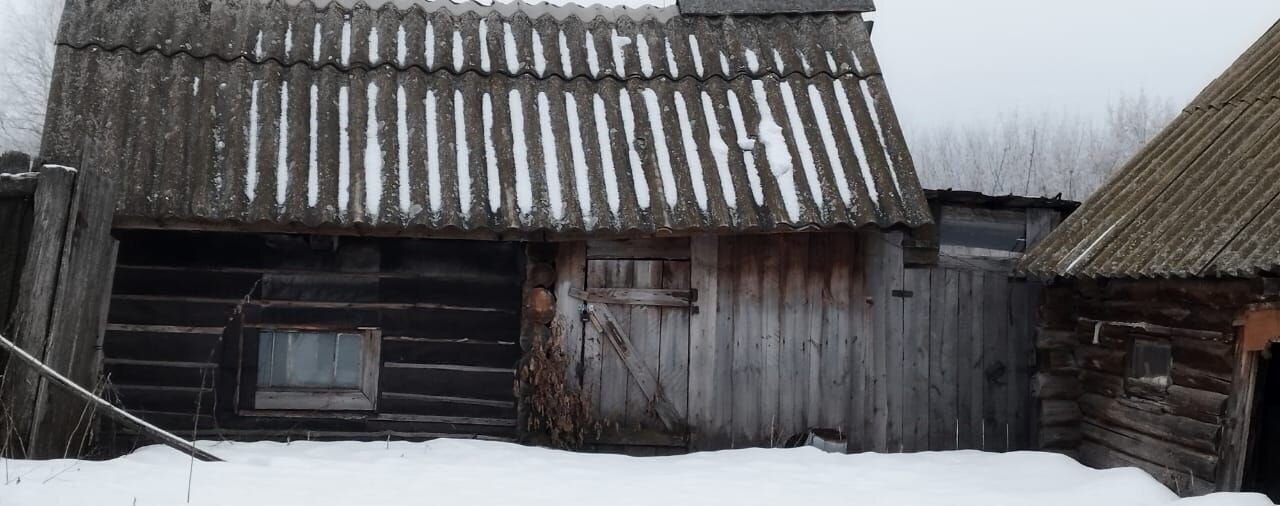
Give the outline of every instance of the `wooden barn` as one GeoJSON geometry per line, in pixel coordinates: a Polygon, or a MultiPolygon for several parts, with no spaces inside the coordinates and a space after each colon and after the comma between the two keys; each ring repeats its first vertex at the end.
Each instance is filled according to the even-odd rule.
{"type": "MultiPolygon", "coordinates": [[[[572,439],[586,448],[651,453],[783,443],[812,428],[832,429],[853,450],[1010,449],[1029,448],[1036,419],[1030,396],[1037,284],[1009,275],[1022,250],[1044,237],[1070,207],[1062,202],[921,191],[863,20],[870,0],[786,1],[761,12],[762,3],[685,1],[669,8],[620,8],[413,1],[311,3],[256,0],[69,0],[63,19],[41,159],[103,176],[117,187],[112,231],[119,244],[101,342],[101,391],[116,404],[164,428],[203,438],[276,439],[483,437],[536,441],[572,439]]],[[[97,438],[112,452],[130,449],[132,434],[106,423],[97,438]]]]}
{"type": "Polygon", "coordinates": [[[1280,336],[1280,282],[1275,276],[1280,257],[1275,231],[1280,222],[1280,66],[1280,27],[1276,25],[1207,88],[1169,126],[1076,213],[1026,257],[1022,270],[1056,279],[1044,300],[1039,341],[1042,444],[1074,453],[1082,462],[1099,467],[1132,466],[1142,467],[1184,495],[1219,490],[1262,491],[1280,500],[1280,374],[1274,372],[1268,344],[1280,336]]]}

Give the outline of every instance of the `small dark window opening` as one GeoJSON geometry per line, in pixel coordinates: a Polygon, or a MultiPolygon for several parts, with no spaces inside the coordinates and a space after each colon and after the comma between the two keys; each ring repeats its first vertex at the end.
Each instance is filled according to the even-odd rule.
{"type": "Polygon", "coordinates": [[[1170,377],[1172,362],[1171,348],[1168,343],[1138,339],[1134,339],[1129,353],[1126,378],[1126,389],[1130,394],[1140,396],[1163,396],[1171,382],[1170,377]]]}

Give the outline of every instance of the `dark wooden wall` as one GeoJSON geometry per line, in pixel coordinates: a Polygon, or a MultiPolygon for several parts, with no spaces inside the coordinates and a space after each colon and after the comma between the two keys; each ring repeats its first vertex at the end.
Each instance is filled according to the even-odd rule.
{"type": "Polygon", "coordinates": [[[0,332],[9,335],[9,321],[17,299],[20,274],[23,266],[32,218],[31,214],[32,200],[30,196],[25,197],[14,195],[0,197],[0,332]]]}
{"type": "Polygon", "coordinates": [[[1146,470],[1180,494],[1193,495],[1217,490],[1224,470],[1227,432],[1242,422],[1228,423],[1228,404],[1243,387],[1233,378],[1236,368],[1235,320],[1248,304],[1261,300],[1260,280],[1225,280],[1060,280],[1047,292],[1038,342],[1039,372],[1035,384],[1041,412],[1039,447],[1060,450],[1078,457],[1083,463],[1098,467],[1134,466],[1146,470]],[[1171,365],[1167,388],[1152,389],[1132,380],[1127,369],[1135,340],[1169,346],[1171,365]]]}
{"type": "MultiPolygon", "coordinates": [[[[121,246],[104,350],[111,395],[132,412],[165,428],[191,433],[198,399],[201,404],[199,423],[207,437],[265,439],[405,437],[420,438],[442,435],[514,436],[516,408],[512,389],[515,363],[520,359],[519,320],[525,249],[517,243],[118,230],[121,246]],[[380,392],[376,413],[295,412],[251,413],[236,404],[236,364],[241,353],[236,335],[239,327],[299,326],[376,327],[381,329],[380,392]]],[[[244,357],[257,361],[256,348],[244,357]]]]}

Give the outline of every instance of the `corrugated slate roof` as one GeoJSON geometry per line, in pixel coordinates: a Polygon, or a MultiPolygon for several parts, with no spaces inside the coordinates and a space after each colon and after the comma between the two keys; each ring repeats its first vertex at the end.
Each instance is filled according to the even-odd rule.
{"type": "Polygon", "coordinates": [[[120,218],[200,223],[262,223],[412,229],[581,232],[740,230],[928,223],[929,214],[862,20],[858,14],[755,17],[682,17],[672,8],[625,9],[432,3],[379,7],[222,0],[135,0],[127,2],[70,1],[64,18],[43,152],[45,158],[110,170],[121,183],[120,218]]]}
{"type": "Polygon", "coordinates": [[[1248,276],[1280,267],[1280,149],[1280,23],[1276,24],[1220,77],[1208,86],[1165,130],[1044,241],[1024,258],[1021,269],[1034,274],[1091,277],[1149,277],[1248,276]]]}

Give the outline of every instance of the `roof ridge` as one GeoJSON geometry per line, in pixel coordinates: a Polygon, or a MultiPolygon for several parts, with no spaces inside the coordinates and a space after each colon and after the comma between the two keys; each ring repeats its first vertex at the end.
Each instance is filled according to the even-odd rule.
{"type": "Polygon", "coordinates": [[[529,76],[541,80],[558,79],[567,83],[580,80],[593,82],[612,81],[616,82],[665,80],[669,82],[682,82],[687,81],[708,82],[716,79],[727,82],[743,79],[756,79],[772,77],[784,80],[797,76],[808,79],[824,76],[836,80],[851,76],[861,80],[884,76],[882,72],[859,72],[853,68],[839,73],[824,70],[815,70],[811,72],[800,70],[779,73],[769,70],[755,74],[741,71],[726,76],[723,72],[709,72],[704,76],[696,76],[689,74],[674,77],[666,72],[645,76],[630,74],[624,78],[611,73],[597,76],[576,75],[567,77],[562,71],[550,71],[541,76],[528,68],[515,73],[500,70],[484,71],[473,68],[457,71],[444,64],[433,70],[417,64],[403,66],[387,60],[371,66],[363,63],[355,63],[344,66],[334,63],[317,64],[301,59],[290,63],[271,57],[259,60],[250,55],[243,55],[227,58],[217,53],[195,54],[185,49],[167,52],[159,48],[151,47],[140,49],[125,45],[109,47],[96,43],[90,43],[79,46],[61,41],[55,46],[66,47],[77,51],[94,50],[109,53],[128,52],[138,56],[146,56],[154,53],[167,58],[186,56],[196,60],[217,60],[228,63],[240,61],[255,65],[273,63],[284,68],[303,66],[316,71],[330,68],[340,72],[360,71],[373,72],[386,68],[401,71],[417,70],[426,74],[445,73],[455,76],[476,75],[487,77],[499,76],[513,78],[529,76]]]}

